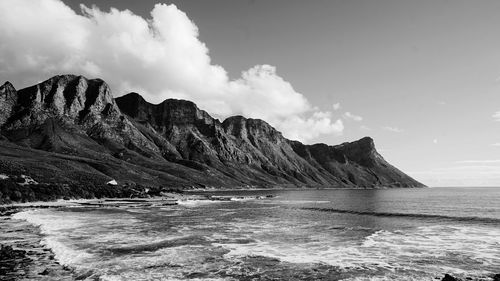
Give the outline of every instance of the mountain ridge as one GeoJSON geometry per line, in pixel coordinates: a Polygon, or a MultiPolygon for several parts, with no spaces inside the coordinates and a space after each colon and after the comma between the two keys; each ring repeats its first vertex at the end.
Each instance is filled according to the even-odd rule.
{"type": "MultiPolygon", "coordinates": [[[[353,142],[336,145],[317,144],[309,145],[285,138],[280,132],[263,120],[234,116],[229,117],[221,122],[192,102],[184,100],[168,99],[158,104],[151,104],[137,93],[130,93],[114,99],[106,82],[100,79],[90,79],[75,75],[58,75],[32,86],[17,90],[8,81],[0,87],[0,134],[4,140],[24,147],[56,153],[86,157],[92,159],[104,158],[135,164],[144,168],[143,177],[147,179],[161,166],[168,167],[171,180],[158,179],[155,184],[164,186],[199,187],[270,187],[275,186],[294,187],[417,187],[424,186],[385,161],[375,148],[373,139],[366,137],[353,142]]],[[[120,173],[119,183],[137,183],[137,179],[130,179],[122,173],[108,172],[107,177],[114,178],[120,173]]],[[[153,184],[153,179],[144,181],[153,184]]]]}

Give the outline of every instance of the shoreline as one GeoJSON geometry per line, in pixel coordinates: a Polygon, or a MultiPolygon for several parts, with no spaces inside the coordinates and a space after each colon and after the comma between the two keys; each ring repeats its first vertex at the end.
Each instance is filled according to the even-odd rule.
{"type": "Polygon", "coordinates": [[[0,234],[1,241],[0,260],[0,275],[2,275],[2,280],[62,280],[75,280],[79,277],[76,273],[73,268],[60,264],[51,248],[47,247],[43,242],[44,237],[39,226],[34,225],[26,221],[13,219],[13,214],[27,209],[19,208],[8,215],[0,216],[0,224],[2,231],[0,234]]]}
{"type": "Polygon", "coordinates": [[[165,196],[152,198],[137,198],[133,199],[127,198],[82,199],[47,201],[39,201],[19,203],[4,204],[0,205],[0,244],[0,279],[8,281],[23,280],[83,280],[90,276],[93,272],[85,272],[81,273],[77,272],[75,268],[61,264],[57,259],[52,249],[43,243],[44,235],[39,226],[31,224],[27,221],[12,218],[17,213],[31,210],[48,208],[83,207],[118,207],[122,206],[121,202],[130,203],[127,205],[139,205],[144,202],[155,203],[167,203],[172,205],[172,200],[203,200],[204,196],[187,195],[177,194],[166,194],[165,196]]]}
{"type": "MultiPolygon", "coordinates": [[[[83,280],[91,276],[93,272],[77,272],[75,268],[59,263],[52,249],[43,243],[44,235],[39,226],[31,224],[27,221],[13,218],[16,213],[38,209],[53,208],[92,207],[117,208],[126,206],[131,207],[145,207],[175,205],[184,202],[207,200],[216,202],[236,200],[238,196],[213,196],[190,194],[166,193],[162,196],[146,198],[116,198],[55,200],[57,201],[40,201],[5,204],[0,205],[0,241],[0,272],[1,280],[13,281],[18,280],[83,280]]],[[[264,199],[257,196],[246,197],[252,199],[264,199]]]]}
{"type": "MultiPolygon", "coordinates": [[[[211,196],[192,194],[165,194],[165,196],[150,198],[114,198],[92,199],[65,200],[18,203],[0,205],[0,228],[4,231],[0,233],[1,244],[0,259],[0,280],[86,280],[95,274],[91,271],[79,271],[73,267],[62,264],[58,261],[54,251],[43,242],[44,236],[39,226],[30,223],[26,221],[12,218],[16,213],[29,210],[49,208],[82,207],[80,208],[91,207],[117,208],[125,206],[134,207],[142,207],[161,206],[162,203],[176,201],[176,202],[201,200],[224,201],[241,200],[238,198],[254,199],[258,200],[268,198],[264,196],[211,196]],[[6,260],[5,255],[10,255],[6,260]]],[[[435,276],[433,280],[456,281],[470,280],[475,281],[500,281],[500,274],[478,277],[469,277],[465,275],[458,277],[451,276],[444,272],[439,276],[435,276]]]]}
{"type": "Polygon", "coordinates": [[[112,197],[90,198],[80,198],[64,199],[60,198],[47,201],[37,200],[39,201],[28,201],[24,202],[14,201],[8,203],[0,202],[0,215],[2,215],[2,209],[17,207],[37,207],[41,208],[48,207],[62,207],[71,206],[71,204],[85,204],[83,203],[99,200],[116,200],[120,199],[125,200],[130,200],[134,199],[141,200],[152,200],[164,198],[166,199],[181,198],[188,196],[207,196],[206,193],[230,192],[271,191],[302,191],[325,190],[378,190],[401,189],[409,189],[432,188],[430,187],[348,187],[296,187],[287,187],[277,186],[272,188],[258,187],[232,188],[202,188],[186,189],[179,192],[173,192],[169,191],[165,192],[160,192],[160,195],[151,195],[148,197],[143,197],[139,196],[135,197],[112,197]]]}
{"type": "MultiPolygon", "coordinates": [[[[21,210],[27,209],[50,208],[75,207],[95,206],[110,207],[116,207],[128,205],[158,206],[169,205],[177,205],[185,201],[197,201],[201,200],[222,201],[227,201],[231,199],[261,199],[274,197],[274,195],[268,194],[261,196],[239,196],[241,195],[213,196],[208,194],[204,194],[212,191],[200,192],[201,194],[195,194],[199,191],[186,191],[183,193],[165,193],[161,196],[146,197],[144,198],[113,197],[96,199],[71,199],[67,200],[63,199],[59,199],[54,201],[43,201],[19,202],[15,202],[7,204],[0,204],[0,217],[15,213],[21,210]]],[[[270,191],[270,189],[262,189],[261,191],[270,191]]],[[[223,192],[230,191],[232,190],[224,190],[223,192]]]]}
{"type": "Polygon", "coordinates": [[[295,191],[318,190],[379,190],[402,189],[407,189],[409,190],[414,189],[435,188],[426,186],[424,187],[303,187],[285,188],[281,187],[273,188],[235,188],[227,189],[229,188],[213,189],[209,189],[205,188],[199,189],[191,189],[182,191],[185,193],[199,193],[220,192],[243,191],[295,191]]]}

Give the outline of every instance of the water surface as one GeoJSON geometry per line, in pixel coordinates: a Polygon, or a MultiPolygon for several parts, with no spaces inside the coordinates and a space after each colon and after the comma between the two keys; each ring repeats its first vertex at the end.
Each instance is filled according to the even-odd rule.
{"type": "Polygon", "coordinates": [[[81,272],[106,280],[370,280],[430,280],[448,273],[478,277],[500,272],[500,188],[432,188],[428,189],[345,190],[244,191],[216,192],[217,195],[253,196],[271,194],[276,197],[262,200],[242,200],[226,202],[189,201],[177,206],[160,207],[84,208],[43,209],[15,214],[16,219],[24,219],[41,226],[45,244],[52,248],[61,262],[74,267],[81,272]]]}

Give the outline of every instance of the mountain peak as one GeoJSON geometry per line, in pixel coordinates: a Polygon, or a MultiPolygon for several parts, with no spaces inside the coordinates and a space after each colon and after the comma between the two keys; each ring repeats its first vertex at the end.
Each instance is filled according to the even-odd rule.
{"type": "Polygon", "coordinates": [[[240,115],[237,115],[226,118],[222,123],[224,130],[228,133],[234,136],[245,139],[249,133],[257,137],[262,137],[266,138],[271,139],[275,142],[281,141],[283,137],[281,133],[265,121],[261,119],[246,118],[240,115]]]}
{"type": "Polygon", "coordinates": [[[367,152],[376,151],[374,140],[370,137],[366,136],[356,141],[350,143],[350,145],[355,145],[359,146],[362,150],[367,152]]]}
{"type": "Polygon", "coordinates": [[[13,108],[15,105],[17,101],[17,94],[16,90],[12,84],[8,81],[1,86],[0,87],[0,127],[2,127],[4,123],[6,123],[12,112],[13,108]]]}
{"type": "Polygon", "coordinates": [[[124,95],[119,98],[124,98],[132,100],[140,101],[141,102],[145,101],[145,99],[139,94],[135,92],[131,92],[129,93],[124,95]]]}
{"type": "Polygon", "coordinates": [[[57,75],[33,86],[22,89],[18,91],[18,97],[20,105],[27,107],[31,107],[37,104],[39,108],[49,111],[57,112],[57,114],[72,116],[85,113],[94,110],[104,110],[104,107],[113,102],[113,98],[109,87],[102,79],[88,79],[82,76],[77,76],[70,73],[65,75],[57,75]]]}
{"type": "Polygon", "coordinates": [[[15,88],[11,82],[7,81],[1,86],[0,87],[0,91],[5,91],[7,89],[11,90],[15,90],[15,88]]]}

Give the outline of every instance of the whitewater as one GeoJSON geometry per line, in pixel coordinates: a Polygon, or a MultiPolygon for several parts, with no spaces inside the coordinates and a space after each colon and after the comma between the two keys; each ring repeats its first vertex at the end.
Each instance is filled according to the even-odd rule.
{"type": "Polygon", "coordinates": [[[387,189],[373,190],[272,190],[211,192],[212,196],[275,196],[261,199],[222,201],[187,201],[175,206],[141,207],[126,206],[118,207],[71,207],[30,210],[14,214],[14,219],[27,221],[39,227],[43,236],[42,243],[51,249],[59,262],[72,268],[77,272],[98,280],[420,280],[433,280],[449,273],[459,277],[485,280],[500,270],[500,188],[464,188],[387,189]]]}

